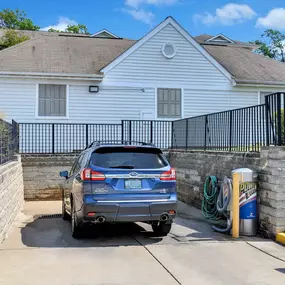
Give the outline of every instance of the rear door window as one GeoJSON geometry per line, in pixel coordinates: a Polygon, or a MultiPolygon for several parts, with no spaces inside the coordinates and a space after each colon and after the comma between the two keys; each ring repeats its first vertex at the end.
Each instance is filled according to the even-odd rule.
{"type": "Polygon", "coordinates": [[[162,168],[168,165],[163,155],[159,149],[145,148],[139,148],[117,147],[113,148],[109,147],[107,148],[101,148],[92,154],[91,159],[91,163],[96,166],[104,168],[138,169],[157,169],[162,168]]]}

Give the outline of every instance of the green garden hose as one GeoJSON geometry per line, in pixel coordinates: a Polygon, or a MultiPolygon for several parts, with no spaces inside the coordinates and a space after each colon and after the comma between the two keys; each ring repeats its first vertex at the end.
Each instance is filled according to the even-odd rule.
{"type": "Polygon", "coordinates": [[[217,209],[216,204],[219,192],[218,183],[216,176],[208,176],[205,181],[204,186],[204,198],[202,202],[202,213],[205,218],[212,220],[217,220],[219,219],[220,215],[217,209]]]}

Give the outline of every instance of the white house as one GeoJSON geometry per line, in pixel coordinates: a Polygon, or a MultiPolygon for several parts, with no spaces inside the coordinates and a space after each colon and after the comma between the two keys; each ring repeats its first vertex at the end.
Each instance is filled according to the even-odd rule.
{"type": "Polygon", "coordinates": [[[252,52],[257,46],[232,40],[221,34],[216,36],[202,35],[194,38],[172,18],[168,17],[140,40],[136,41],[119,38],[105,30],[92,36],[41,32],[30,40],[7,49],[0,52],[0,112],[4,113],[5,119],[20,122],[103,123],[120,123],[122,119],[135,120],[170,120],[258,104],[263,101],[264,94],[285,90],[285,65],[252,52]]]}

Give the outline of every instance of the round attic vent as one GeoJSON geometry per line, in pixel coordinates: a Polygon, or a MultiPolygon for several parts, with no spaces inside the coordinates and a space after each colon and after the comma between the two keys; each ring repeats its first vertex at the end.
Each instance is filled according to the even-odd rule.
{"type": "Polygon", "coordinates": [[[163,45],[162,50],[163,55],[167,58],[169,58],[169,59],[174,57],[176,53],[176,49],[174,45],[170,43],[167,43],[163,45]]]}

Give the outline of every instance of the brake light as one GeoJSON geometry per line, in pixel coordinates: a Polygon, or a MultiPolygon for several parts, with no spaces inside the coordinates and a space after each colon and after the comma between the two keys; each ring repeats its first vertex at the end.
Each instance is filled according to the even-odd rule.
{"type": "Polygon", "coordinates": [[[174,168],[169,169],[171,170],[162,173],[160,177],[160,180],[167,181],[176,181],[176,172],[174,168]]]}
{"type": "Polygon", "coordinates": [[[81,173],[81,179],[85,181],[85,180],[89,181],[87,180],[97,181],[101,181],[105,180],[105,175],[102,173],[94,171],[93,170],[89,168],[85,168],[81,173]]]}

